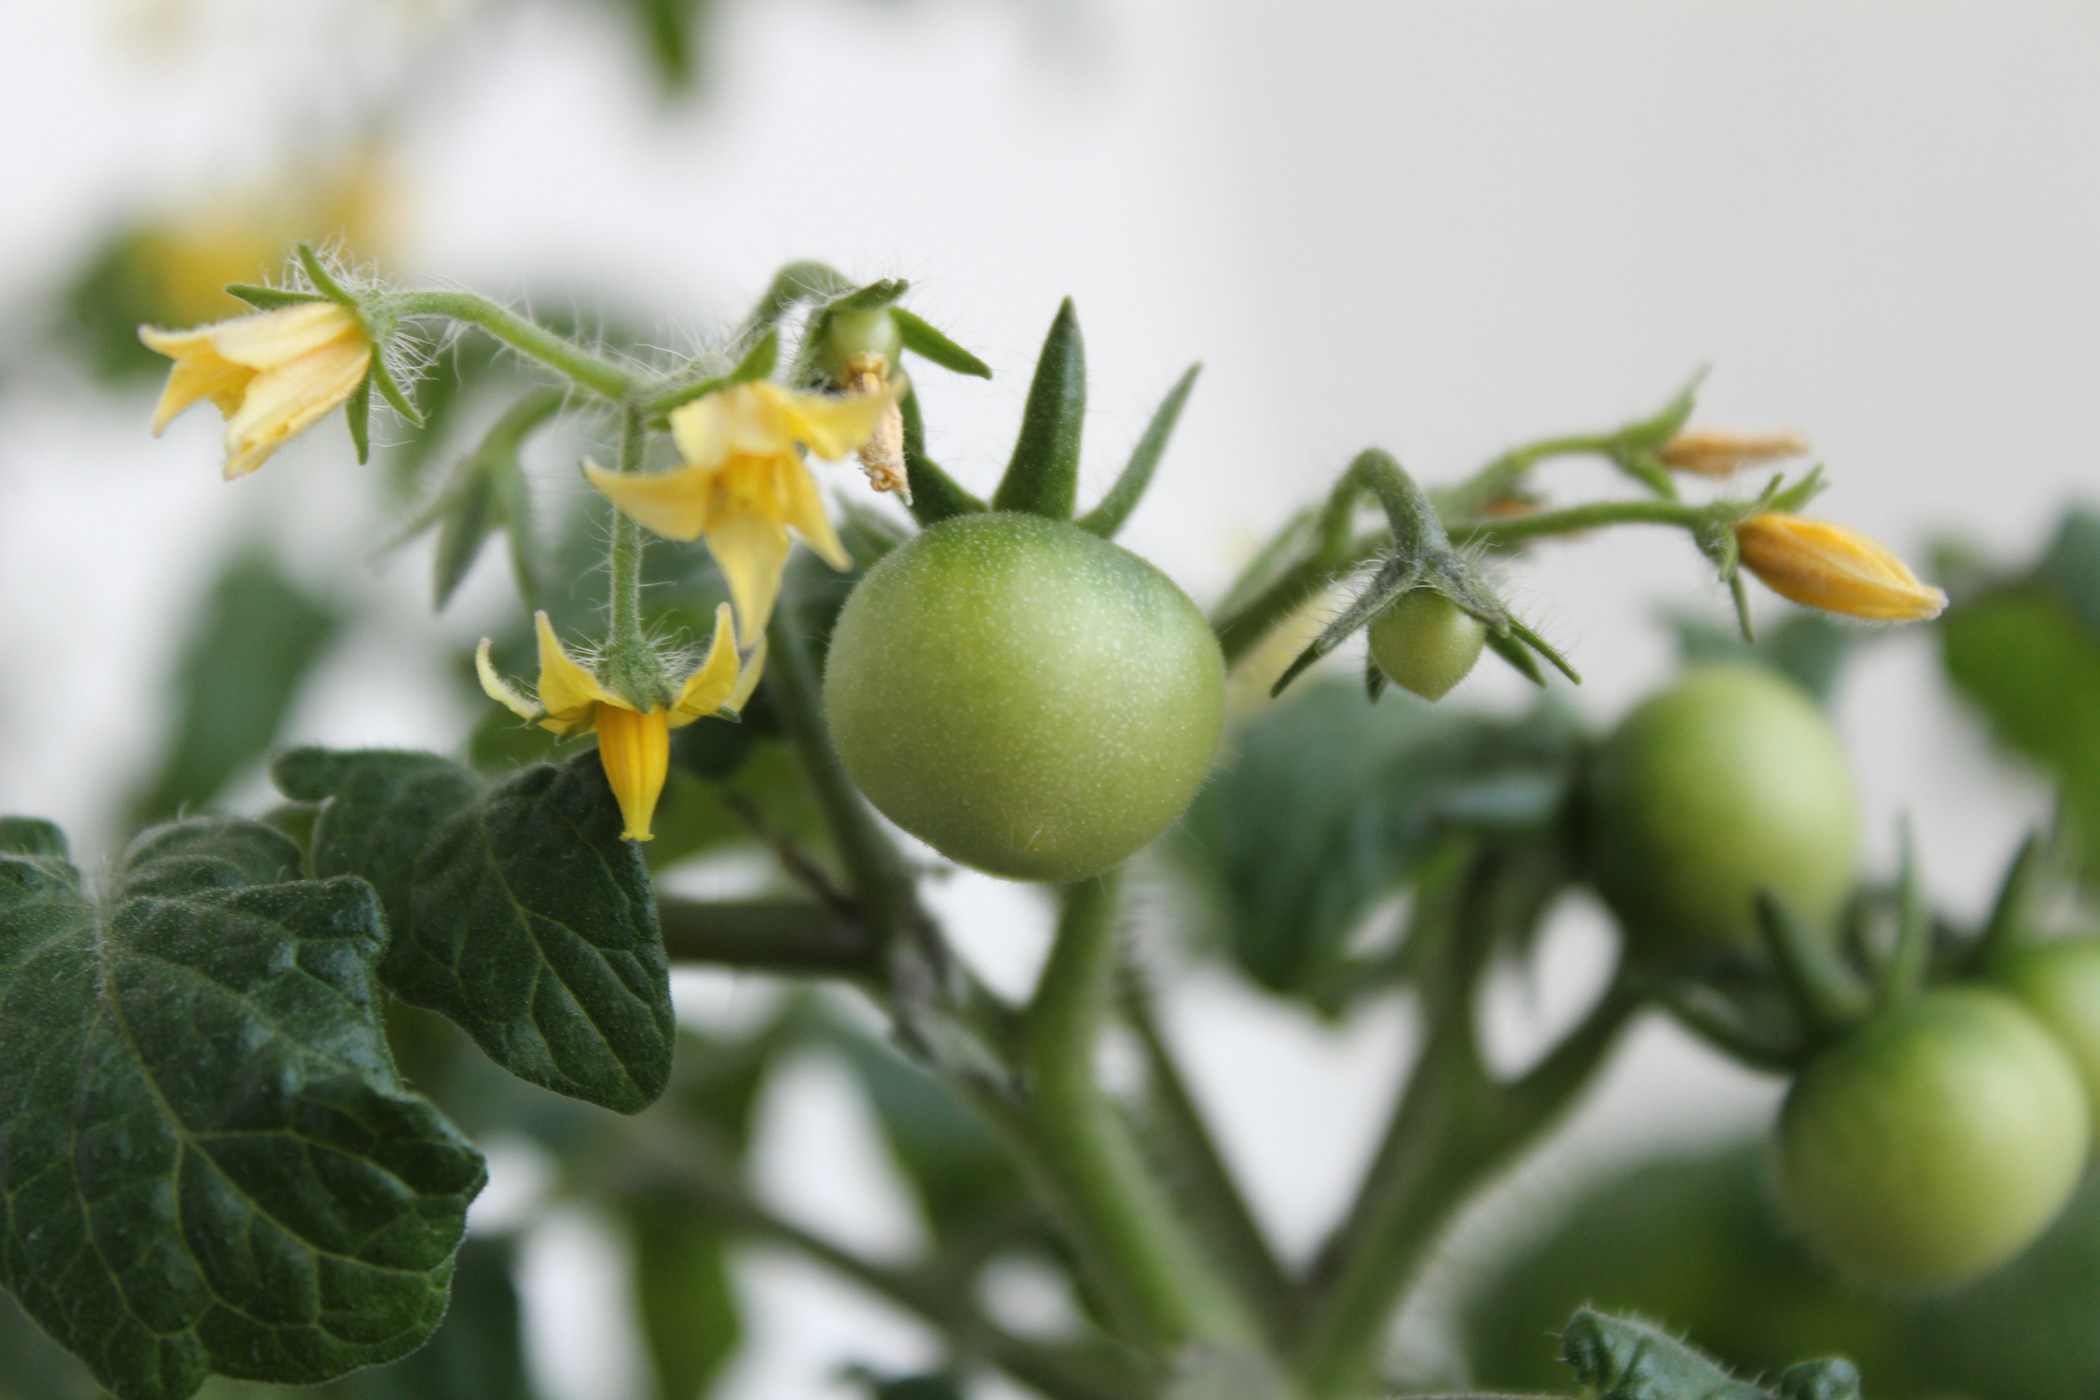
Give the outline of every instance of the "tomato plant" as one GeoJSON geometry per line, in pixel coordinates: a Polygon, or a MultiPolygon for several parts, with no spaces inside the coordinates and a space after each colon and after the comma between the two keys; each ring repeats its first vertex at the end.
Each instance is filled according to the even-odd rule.
{"type": "Polygon", "coordinates": [[[1417,589],[1403,595],[1370,623],[1365,634],[1375,664],[1394,684],[1432,701],[1442,698],[1472,671],[1485,645],[1488,630],[1482,622],[1459,609],[1450,599],[1432,589],[1417,589]]]}
{"type": "Polygon", "coordinates": [[[1860,857],[1859,802],[1841,744],[1827,720],[1799,690],[1773,672],[1745,664],[1726,663],[1697,668],[1635,708],[1601,746],[1590,777],[1587,804],[1591,877],[1620,919],[1635,949],[1664,959],[1750,947],[1756,938],[1755,899],[1761,891],[1770,894],[1810,921],[1829,921],[1850,889],[1860,857]]]}
{"type": "Polygon", "coordinates": [[[1782,1205],[1812,1248],[1849,1275],[1879,1284],[1908,1287],[1946,1286],[1986,1273],[2023,1249],[2062,1211],[2086,1165],[2090,1128],[2086,1089],[2070,1056],[2035,1018],[2003,994],[1976,987],[1939,988],[1868,1022],[1814,1059],[1791,1087],[1779,1120],[1775,1164],[1782,1205]]]}
{"type": "Polygon", "coordinates": [[[1169,578],[1135,555],[1070,524],[1014,512],[991,512],[943,522],[881,560],[848,598],[833,638],[825,681],[825,707],[835,743],[856,784],[894,822],[958,862],[1008,877],[1059,882],[1081,879],[1117,864],[1150,841],[1186,808],[1206,773],[1224,722],[1223,664],[1203,616],[1169,578]]]}

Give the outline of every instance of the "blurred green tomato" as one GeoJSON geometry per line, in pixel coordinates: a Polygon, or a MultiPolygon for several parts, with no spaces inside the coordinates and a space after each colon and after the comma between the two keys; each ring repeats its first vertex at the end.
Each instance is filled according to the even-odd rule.
{"type": "Polygon", "coordinates": [[[2100,937],[2084,937],[2015,946],[1989,969],[1989,980],[2018,1000],[2063,1043],[2084,1079],[2096,1124],[2100,1129],[2100,937]]]}

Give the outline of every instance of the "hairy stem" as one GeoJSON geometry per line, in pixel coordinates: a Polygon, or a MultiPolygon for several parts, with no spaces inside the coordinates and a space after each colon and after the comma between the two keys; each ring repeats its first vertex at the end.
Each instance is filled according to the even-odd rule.
{"type": "Polygon", "coordinates": [[[1714,507],[1651,499],[1614,499],[1559,510],[1507,518],[1463,520],[1451,524],[1450,535],[1455,544],[1479,543],[1506,545],[1619,524],[1656,524],[1697,532],[1722,518],[1714,507]]]}
{"type": "Polygon", "coordinates": [[[384,300],[383,310],[398,317],[438,316],[472,325],[499,341],[553,369],[579,385],[604,398],[618,401],[629,397],[635,386],[635,377],[625,369],[499,305],[472,293],[434,290],[395,293],[384,300]]]}
{"type": "MultiPolygon", "coordinates": [[[[645,542],[639,525],[622,510],[614,508],[609,550],[610,594],[610,650],[616,652],[646,648],[641,623],[642,571],[645,542]]],[[[622,411],[617,464],[618,471],[628,474],[639,472],[646,437],[639,409],[630,406],[622,411]]]]}

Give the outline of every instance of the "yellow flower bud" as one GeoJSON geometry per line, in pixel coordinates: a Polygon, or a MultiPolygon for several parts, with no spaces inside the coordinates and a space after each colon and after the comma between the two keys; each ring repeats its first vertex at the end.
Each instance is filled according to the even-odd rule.
{"type": "Polygon", "coordinates": [[[210,399],[227,419],[225,475],[229,480],[253,472],[284,442],[345,402],[369,373],[374,346],[355,313],[333,301],[313,301],[176,332],[141,326],[140,339],[150,348],[176,360],[152,421],[157,436],[175,416],[202,399],[210,399]]]}
{"type": "Polygon", "coordinates": [[[1805,606],[1876,621],[1915,621],[1937,617],[1948,602],[1943,592],[1920,581],[1898,557],[1874,541],[1841,525],[1780,513],[1750,516],[1735,527],[1741,565],[1780,595],[1805,606]]]}
{"type": "Polygon", "coordinates": [[[1802,456],[1810,449],[1806,441],[1794,433],[1750,433],[1716,429],[1693,429],[1679,433],[1663,446],[1658,455],[1664,465],[1673,470],[1709,477],[1727,477],[1747,466],[1802,456]]]}

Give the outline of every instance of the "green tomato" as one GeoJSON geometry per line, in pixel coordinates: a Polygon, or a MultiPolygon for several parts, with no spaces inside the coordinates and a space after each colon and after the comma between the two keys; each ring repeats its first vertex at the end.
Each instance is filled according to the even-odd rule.
{"type": "Polygon", "coordinates": [[[1590,775],[1588,800],[1590,877],[1619,918],[1636,955],[1667,960],[1757,946],[1756,895],[1764,890],[1816,925],[1829,926],[1852,888],[1860,857],[1860,807],[1844,752],[1830,723],[1800,690],[1766,669],[1745,664],[1719,664],[1694,669],[1634,709],[1600,748],[1590,775]]]}
{"type": "Polygon", "coordinates": [[[825,704],[832,735],[849,774],[877,808],[900,826],[960,863],[1010,878],[1069,882],[1112,869],[1181,815],[1202,782],[1220,737],[1224,711],[1224,665],[1215,638],[1200,612],[1171,580],[1144,560],[1075,526],[1029,514],[998,512],[955,517],[931,527],[878,562],[850,595],[836,624],[825,677],[825,704]]]}
{"type": "Polygon", "coordinates": [[[1428,700],[1439,700],[1470,673],[1481,655],[1487,635],[1487,627],[1434,589],[1420,588],[1407,592],[1372,620],[1367,630],[1367,641],[1376,664],[1391,682],[1428,700]]]}
{"type": "Polygon", "coordinates": [[[2096,1126],[2100,1130],[2100,935],[2015,946],[1988,969],[1989,980],[2021,1003],[2063,1043],[2084,1079],[2096,1126]]]}
{"type": "Polygon", "coordinates": [[[1775,1160],[1781,1205],[1811,1248],[1840,1271],[1866,1282],[1906,1288],[1947,1287],[1980,1276],[2019,1254],[2062,1211],[2084,1171],[2091,1132],[2085,1085],[2069,1055],[2037,1019],[2009,997],[1980,986],[1930,990],[1914,1001],[1875,1018],[1810,1062],[1791,1087],[1780,1115],[1775,1160]]]}
{"type": "Polygon", "coordinates": [[[839,382],[850,362],[862,356],[879,356],[886,365],[895,366],[902,347],[901,331],[887,306],[863,310],[835,312],[827,320],[823,336],[816,349],[816,365],[827,381],[839,382]]]}

